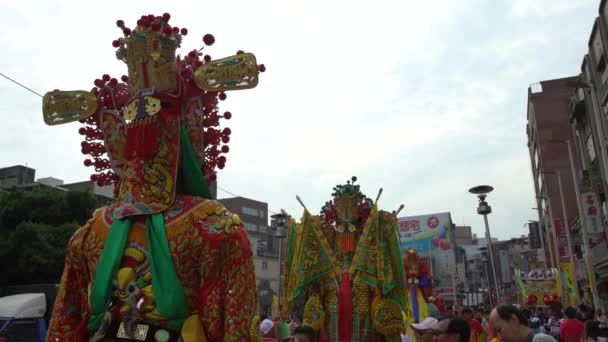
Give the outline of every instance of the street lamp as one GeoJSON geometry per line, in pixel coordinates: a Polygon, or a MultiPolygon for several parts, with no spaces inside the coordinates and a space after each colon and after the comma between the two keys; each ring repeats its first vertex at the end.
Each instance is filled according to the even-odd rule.
{"type": "MultiPolygon", "coordinates": [[[[484,219],[486,234],[487,243],[489,256],[491,265],[495,288],[497,292],[497,304],[501,303],[500,293],[498,285],[496,270],[493,255],[492,246],[492,242],[489,227],[487,216],[489,214],[492,212],[491,206],[485,201],[487,194],[493,191],[493,187],[486,185],[480,185],[470,188],[469,192],[476,195],[479,199],[479,205],[477,209],[477,214],[483,215],[484,219]]],[[[492,304],[492,300],[490,297],[490,304],[492,304]]]]}
{"type": "Polygon", "coordinates": [[[281,212],[276,214],[271,215],[271,224],[275,229],[275,236],[278,240],[279,244],[278,251],[279,277],[278,293],[279,309],[279,316],[281,316],[282,306],[282,268],[283,270],[282,261],[282,240],[286,235],[287,226],[289,218],[289,215],[284,211],[286,210],[281,209],[281,212]]]}

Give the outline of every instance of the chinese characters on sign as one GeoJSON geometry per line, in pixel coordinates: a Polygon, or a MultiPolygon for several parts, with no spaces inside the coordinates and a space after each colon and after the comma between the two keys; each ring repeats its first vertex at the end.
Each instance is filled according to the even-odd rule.
{"type": "Polygon", "coordinates": [[[452,290],[453,276],[454,271],[456,268],[454,250],[452,247],[453,235],[451,231],[452,225],[450,213],[445,213],[405,217],[398,218],[398,227],[401,245],[402,255],[408,248],[414,248],[422,258],[428,258],[433,275],[439,285],[438,288],[447,293],[452,290]]]}
{"type": "Polygon", "coordinates": [[[586,220],[587,233],[594,234],[602,232],[602,226],[599,211],[599,202],[597,196],[595,192],[586,192],[581,194],[583,202],[583,216],[586,220]]]}
{"type": "Polygon", "coordinates": [[[569,259],[569,255],[567,252],[567,242],[566,231],[562,219],[554,219],[554,223],[555,231],[557,235],[557,241],[559,245],[559,257],[563,262],[567,262],[569,259]],[[562,244],[562,241],[565,241],[565,244],[562,244]]]}

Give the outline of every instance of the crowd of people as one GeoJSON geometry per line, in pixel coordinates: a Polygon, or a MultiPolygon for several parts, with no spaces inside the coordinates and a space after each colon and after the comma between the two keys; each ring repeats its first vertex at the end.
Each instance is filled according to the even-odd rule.
{"type": "MultiPolygon", "coordinates": [[[[513,305],[501,305],[492,310],[481,308],[463,308],[441,318],[428,317],[418,323],[414,323],[409,326],[414,335],[402,334],[402,341],[407,342],[433,342],[592,342],[608,341],[604,336],[608,336],[608,318],[600,311],[595,311],[589,306],[581,305],[577,308],[569,307],[562,312],[561,308],[523,308],[513,305]]],[[[318,342],[317,334],[313,329],[299,324],[294,321],[284,321],[265,319],[260,323],[260,332],[265,342],[283,342],[287,341],[302,342],[318,342]]]]}
{"type": "Polygon", "coordinates": [[[282,321],[277,318],[273,320],[265,317],[260,324],[259,328],[260,334],[262,337],[262,341],[267,342],[285,342],[289,341],[296,342],[317,342],[316,332],[311,328],[306,326],[300,325],[297,321],[293,320],[282,321]]]}
{"type": "MultiPolygon", "coordinates": [[[[433,341],[450,342],[580,342],[597,342],[605,340],[604,336],[608,336],[608,318],[600,311],[595,312],[591,307],[581,304],[578,308],[568,307],[562,312],[560,308],[549,309],[540,307],[533,309],[526,308],[522,309],[513,305],[502,305],[491,310],[467,308],[441,319],[427,318],[419,323],[411,325],[417,342],[429,342],[433,341]]],[[[406,334],[401,337],[405,342],[410,339],[406,334]]]]}

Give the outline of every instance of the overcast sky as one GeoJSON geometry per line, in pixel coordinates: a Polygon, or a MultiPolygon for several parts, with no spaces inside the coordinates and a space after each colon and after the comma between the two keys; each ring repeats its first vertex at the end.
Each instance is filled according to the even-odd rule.
{"type": "MultiPolygon", "coordinates": [[[[269,203],[273,212],[282,208],[299,217],[302,210],[294,198],[298,193],[311,211],[318,212],[335,184],[344,182],[352,175],[358,176],[363,190],[372,198],[381,186],[385,189],[379,206],[391,211],[404,202],[403,216],[449,211],[455,224],[468,224],[481,236],[484,222],[475,212],[476,198],[466,192],[472,185],[489,184],[496,188],[488,198],[495,212],[489,217],[492,234],[502,239],[526,234],[525,221],[537,218],[525,131],[527,88],[531,83],[578,74],[599,1],[595,0],[521,0],[335,1],[331,0],[281,1],[76,1],[5,1],[0,2],[0,17],[5,27],[0,34],[0,71],[43,93],[56,88],[64,90],[91,89],[93,80],[106,72],[118,77],[126,72],[126,65],[115,59],[111,41],[121,35],[114,22],[121,18],[132,28],[141,14],[171,12],[173,25],[189,28],[181,52],[200,47],[203,34],[214,33],[217,43],[208,50],[215,59],[233,54],[240,49],[256,53],[258,61],[268,66],[256,89],[230,93],[221,110],[233,111],[233,119],[228,123],[233,132],[226,169],[220,173],[220,187],[241,195],[269,203]]],[[[83,166],[77,123],[55,128],[43,125],[40,98],[0,78],[0,167],[21,164],[36,168],[36,178],[52,176],[70,182],[88,179],[91,170],[83,166]]],[[[219,197],[231,196],[220,191],[219,197]]]]}

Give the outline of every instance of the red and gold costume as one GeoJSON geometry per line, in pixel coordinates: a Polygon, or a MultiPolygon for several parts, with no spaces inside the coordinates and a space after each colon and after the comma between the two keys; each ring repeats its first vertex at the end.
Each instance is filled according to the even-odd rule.
{"type": "MultiPolygon", "coordinates": [[[[240,341],[257,340],[257,298],[252,253],[247,235],[237,215],[228,212],[222,204],[212,199],[209,184],[216,179],[215,169],[224,167],[231,133],[229,128],[220,129],[220,121],[232,117],[229,111],[219,115],[218,102],[226,99],[225,91],[253,88],[257,85],[259,71],[264,71],[263,65],[257,65],[254,55],[240,52],[231,57],[213,60],[199,50],[192,50],[183,59],[175,53],[188,30],[170,26],[170,14],[142,16],[133,31],[120,20],[116,23],[124,35],[113,42],[117,58],[127,64],[129,74],[119,81],[106,75],[96,81],[92,91],[52,91],[43,96],[44,121],[50,125],[79,121],[85,125],[78,132],[86,138],[81,145],[83,154],[92,156],[83,163],[96,169],[90,179],[100,186],[115,186],[116,203],[98,210],[87,224],[77,231],[69,242],[67,257],[47,336],[47,341],[240,341]]],[[[203,40],[206,45],[214,44],[214,37],[206,34],[203,40]]]]}
{"type": "Polygon", "coordinates": [[[299,311],[303,302],[303,324],[319,331],[320,341],[401,341],[400,334],[404,327],[402,312],[406,304],[404,277],[397,232],[395,213],[379,211],[376,204],[362,194],[354,176],[346,185],[339,185],[334,189],[333,200],[325,204],[322,215],[313,216],[306,210],[300,224],[292,223],[288,237],[287,261],[285,265],[284,294],[284,315],[290,311],[299,311]]]}

